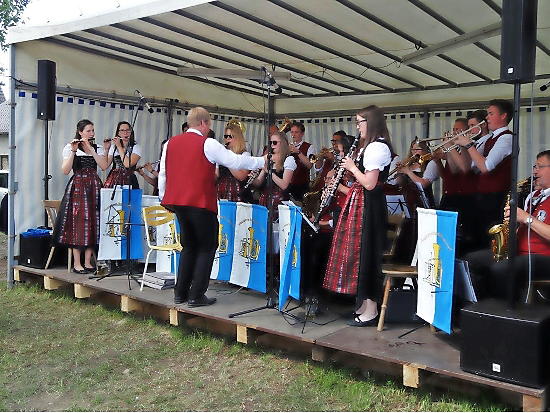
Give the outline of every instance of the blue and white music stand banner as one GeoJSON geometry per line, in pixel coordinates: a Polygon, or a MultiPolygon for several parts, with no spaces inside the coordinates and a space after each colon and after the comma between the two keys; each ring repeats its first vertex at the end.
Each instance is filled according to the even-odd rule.
{"type": "Polygon", "coordinates": [[[417,208],[418,216],[418,288],[417,315],[429,323],[447,333],[451,334],[451,320],[455,258],[455,249],[457,218],[458,212],[417,208]]]}
{"type": "Polygon", "coordinates": [[[141,218],[142,194],[142,189],[136,189],[130,190],[125,187],[124,189],[116,187],[118,189],[106,188],[101,189],[100,196],[100,236],[99,243],[98,260],[123,260],[127,258],[127,240],[125,223],[129,222],[130,234],[130,259],[139,259],[143,258],[141,218]]]}
{"type": "Polygon", "coordinates": [[[280,262],[280,267],[279,310],[282,311],[289,295],[297,300],[300,298],[300,279],[301,263],[300,256],[301,234],[302,216],[296,206],[279,205],[279,236],[280,262]]]}
{"type": "Polygon", "coordinates": [[[238,202],[236,212],[235,231],[233,261],[229,282],[241,286],[265,293],[266,287],[267,223],[268,209],[262,206],[238,202]]]}
{"type": "Polygon", "coordinates": [[[216,251],[210,278],[222,281],[229,281],[233,262],[235,233],[235,227],[237,208],[237,203],[222,200],[218,202],[218,219],[219,223],[218,242],[218,248],[216,251]]]}

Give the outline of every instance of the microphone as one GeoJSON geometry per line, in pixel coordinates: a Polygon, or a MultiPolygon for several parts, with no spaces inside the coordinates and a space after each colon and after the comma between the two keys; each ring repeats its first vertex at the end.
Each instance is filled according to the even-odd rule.
{"type": "Polygon", "coordinates": [[[546,84],[541,86],[540,89],[540,91],[544,91],[550,87],[550,82],[546,83],[546,84]]]}
{"type": "Polygon", "coordinates": [[[282,92],[282,89],[276,82],[274,78],[270,72],[264,67],[263,68],[263,65],[261,69],[265,72],[269,79],[268,83],[268,86],[273,86],[274,88],[274,93],[279,94],[283,93],[282,92]]]}
{"type": "Polygon", "coordinates": [[[149,113],[153,113],[154,111],[150,106],[146,99],[145,98],[141,93],[139,90],[136,90],[140,97],[140,101],[142,101],[148,109],[149,113]]]}

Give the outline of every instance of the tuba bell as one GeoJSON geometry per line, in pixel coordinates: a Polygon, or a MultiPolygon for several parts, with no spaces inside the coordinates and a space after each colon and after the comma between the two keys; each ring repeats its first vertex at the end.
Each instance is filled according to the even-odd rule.
{"type": "Polygon", "coordinates": [[[281,132],[286,133],[291,130],[290,129],[293,123],[286,115],[282,125],[278,128],[278,132],[281,132]]]}

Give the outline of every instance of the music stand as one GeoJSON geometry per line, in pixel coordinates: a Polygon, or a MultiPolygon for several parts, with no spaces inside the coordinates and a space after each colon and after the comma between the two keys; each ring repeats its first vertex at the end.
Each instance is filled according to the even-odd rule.
{"type": "MultiPolygon", "coordinates": [[[[132,189],[131,176],[132,171],[131,166],[127,168],[128,172],[127,177],[127,182],[123,185],[118,184],[118,180],[124,167],[124,160],[127,156],[131,163],[131,158],[133,147],[128,145],[121,157],[123,168],[118,169],[111,199],[113,199],[118,185],[124,192],[124,186],[128,186],[128,203],[124,205],[127,207],[128,213],[124,215],[124,221],[123,226],[126,239],[126,247],[125,272],[121,274],[108,273],[100,276],[97,275],[89,276],[89,279],[96,279],[100,281],[105,278],[118,275],[127,275],[129,288],[131,291],[131,284],[130,279],[133,279],[139,286],[140,284],[136,276],[132,274],[131,245],[131,231],[132,225],[144,226],[140,223],[131,223],[132,209],[131,193],[132,189]]],[[[142,98],[140,98],[131,125],[131,132],[133,132],[135,123],[141,106],[142,98]]]]}

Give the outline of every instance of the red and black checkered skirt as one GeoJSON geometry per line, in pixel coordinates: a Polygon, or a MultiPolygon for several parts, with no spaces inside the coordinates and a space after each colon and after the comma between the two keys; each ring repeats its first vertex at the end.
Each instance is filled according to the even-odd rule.
{"type": "MultiPolygon", "coordinates": [[[[272,221],[278,220],[279,215],[278,210],[278,206],[282,204],[283,201],[289,200],[288,194],[279,187],[274,183],[273,186],[273,195],[272,199],[273,203],[273,217],[272,221]]],[[[265,185],[261,194],[259,201],[259,205],[266,206],[264,207],[269,208],[268,197],[269,199],[269,188],[265,185]]]]}
{"type": "Polygon", "coordinates": [[[230,175],[220,175],[216,183],[217,195],[217,199],[224,199],[229,201],[238,202],[242,201],[240,194],[241,188],[240,181],[233,176],[234,175],[228,174],[230,175]]]}
{"type": "Polygon", "coordinates": [[[100,201],[100,190],[102,187],[102,183],[95,169],[85,168],[75,172],[68,182],[57,216],[53,237],[53,243],[67,245],[73,247],[90,247],[98,245],[99,239],[100,201]]]}
{"type": "Polygon", "coordinates": [[[364,205],[364,188],[359,183],[355,182],[348,193],[344,207],[342,210],[334,232],[333,240],[331,248],[323,285],[324,288],[334,292],[345,294],[355,294],[357,289],[357,283],[359,267],[362,226],[362,217],[364,205]]]}
{"type": "Polygon", "coordinates": [[[123,185],[127,185],[130,181],[131,189],[139,189],[139,185],[137,179],[133,170],[129,170],[126,168],[112,168],[107,177],[103,186],[105,188],[112,188],[116,185],[122,186],[123,185]]]}

